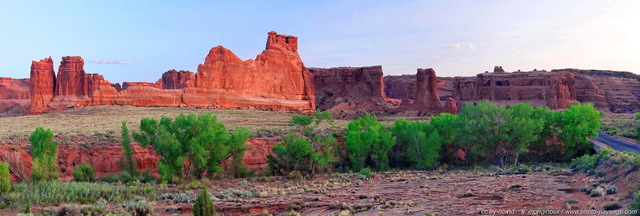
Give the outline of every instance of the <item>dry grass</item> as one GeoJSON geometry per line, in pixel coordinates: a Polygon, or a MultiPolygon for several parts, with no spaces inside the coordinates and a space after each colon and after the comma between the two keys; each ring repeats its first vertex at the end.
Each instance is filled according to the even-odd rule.
{"type": "MultiPolygon", "coordinates": [[[[261,111],[253,110],[213,110],[192,108],[166,107],[143,107],[102,105],[104,106],[90,106],[65,110],[63,111],[39,115],[4,118],[0,118],[0,140],[12,137],[24,137],[29,135],[35,128],[40,126],[51,129],[55,134],[64,135],[86,135],[107,133],[119,135],[122,121],[127,121],[130,129],[137,129],[140,121],[143,117],[156,118],[163,116],[174,117],[182,113],[186,114],[193,113],[197,115],[210,112],[218,116],[218,120],[231,129],[241,125],[251,130],[253,137],[266,137],[283,135],[290,132],[292,128],[288,124],[294,112],[261,111]]],[[[342,120],[336,120],[335,127],[343,127],[349,122],[342,120]]]]}

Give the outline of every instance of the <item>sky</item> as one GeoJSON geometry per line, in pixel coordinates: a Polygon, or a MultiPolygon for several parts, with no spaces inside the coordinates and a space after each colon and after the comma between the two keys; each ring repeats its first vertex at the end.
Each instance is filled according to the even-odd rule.
{"type": "Polygon", "coordinates": [[[86,73],[99,73],[112,82],[134,81],[155,82],[166,71],[172,69],[196,71],[212,47],[221,45],[231,50],[243,60],[255,58],[265,47],[267,32],[271,31],[299,37],[299,54],[307,67],[326,67],[382,65],[385,75],[415,74],[417,68],[434,68],[439,76],[473,76],[501,65],[507,71],[568,68],[616,70],[640,73],[640,1],[586,0],[493,1],[489,0],[413,1],[374,1],[370,0],[326,1],[122,1],[14,1],[0,0],[0,77],[28,78],[31,62],[52,56],[56,72],[63,56],[83,56],[86,73]]]}

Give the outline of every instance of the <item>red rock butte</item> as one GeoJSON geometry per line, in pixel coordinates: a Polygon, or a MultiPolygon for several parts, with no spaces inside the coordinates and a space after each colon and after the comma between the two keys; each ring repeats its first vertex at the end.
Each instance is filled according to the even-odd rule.
{"type": "Polygon", "coordinates": [[[247,108],[295,111],[315,111],[313,77],[306,68],[297,52],[297,37],[269,32],[265,50],[253,60],[243,61],[232,52],[222,46],[212,47],[203,64],[199,64],[197,73],[172,70],[165,72],[156,83],[134,82],[125,82],[121,85],[107,82],[102,75],[86,73],[84,69],[84,60],[78,56],[63,57],[56,76],[53,67],[53,60],[49,58],[32,62],[31,70],[30,95],[31,103],[30,113],[35,114],[76,106],[110,104],[149,106],[190,106],[216,108],[247,108]]]}

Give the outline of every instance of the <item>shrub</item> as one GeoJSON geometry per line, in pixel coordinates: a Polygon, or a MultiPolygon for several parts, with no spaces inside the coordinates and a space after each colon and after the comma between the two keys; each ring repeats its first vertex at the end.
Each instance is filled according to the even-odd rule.
{"type": "Polygon", "coordinates": [[[85,181],[94,182],[96,179],[96,175],[95,177],[94,171],[91,165],[85,162],[82,162],[82,164],[78,166],[73,169],[73,174],[74,180],[80,182],[85,181]]]}
{"type": "Polygon", "coordinates": [[[372,176],[371,169],[369,168],[363,168],[365,169],[361,169],[358,173],[366,178],[370,178],[372,176]]]}
{"type": "Polygon", "coordinates": [[[603,192],[602,193],[602,189],[598,188],[594,189],[592,189],[589,194],[589,196],[594,197],[602,196],[603,192]]]}
{"type": "Polygon", "coordinates": [[[125,160],[121,161],[123,169],[124,170],[130,174],[134,176],[135,176],[137,171],[137,167],[134,160],[133,159],[132,154],[133,156],[133,149],[131,145],[131,141],[129,131],[126,125],[126,121],[122,121],[121,131],[122,139],[121,144],[123,148],[124,152],[124,159],[125,160]]]}
{"type": "Polygon", "coordinates": [[[333,136],[330,132],[328,123],[333,123],[333,118],[330,112],[316,112],[314,116],[294,115],[288,125],[299,129],[302,136],[294,134],[285,137],[283,141],[272,148],[276,156],[268,155],[267,160],[271,173],[282,174],[291,173],[294,171],[307,172],[308,176],[313,177],[318,170],[327,168],[333,163],[337,161],[335,149],[337,143],[333,136]]]}
{"type": "Polygon", "coordinates": [[[33,163],[32,180],[37,181],[42,181],[54,180],[59,178],[59,173],[57,167],[57,153],[58,143],[51,141],[53,134],[49,129],[45,130],[41,127],[37,127],[35,131],[31,134],[29,139],[31,143],[31,148],[30,153],[33,159],[33,163]]]}
{"type": "Polygon", "coordinates": [[[193,209],[193,215],[196,216],[211,216],[216,215],[214,205],[210,198],[210,196],[207,190],[205,189],[201,189],[199,194],[194,204],[193,209]]]}
{"type": "Polygon", "coordinates": [[[638,191],[635,196],[632,202],[628,207],[629,210],[636,210],[640,212],[640,191],[638,191]]]}
{"type": "Polygon", "coordinates": [[[618,192],[618,190],[616,186],[612,186],[607,188],[606,189],[606,194],[614,194],[618,192]]]}
{"type": "Polygon", "coordinates": [[[0,194],[6,193],[10,191],[11,187],[10,178],[9,164],[6,162],[0,162],[0,194]]]}
{"type": "Polygon", "coordinates": [[[133,216],[144,216],[153,215],[154,207],[153,203],[151,203],[146,200],[140,200],[127,204],[126,206],[127,211],[133,216]]]}
{"type": "Polygon", "coordinates": [[[621,204],[617,202],[610,202],[612,203],[608,203],[603,206],[604,210],[616,210],[622,208],[621,204]]]}
{"type": "Polygon", "coordinates": [[[567,200],[563,203],[568,204],[574,204],[580,202],[576,199],[570,199],[568,200],[567,200]]]}
{"type": "Polygon", "coordinates": [[[520,165],[520,166],[516,172],[516,174],[526,174],[531,172],[531,168],[529,166],[525,165],[520,165]]]}

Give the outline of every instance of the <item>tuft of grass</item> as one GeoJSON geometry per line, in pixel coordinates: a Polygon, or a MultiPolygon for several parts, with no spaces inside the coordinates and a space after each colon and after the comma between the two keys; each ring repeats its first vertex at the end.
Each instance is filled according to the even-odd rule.
{"type": "Polygon", "coordinates": [[[570,199],[568,200],[567,200],[563,203],[568,204],[574,204],[580,202],[576,199],[570,199]]]}

